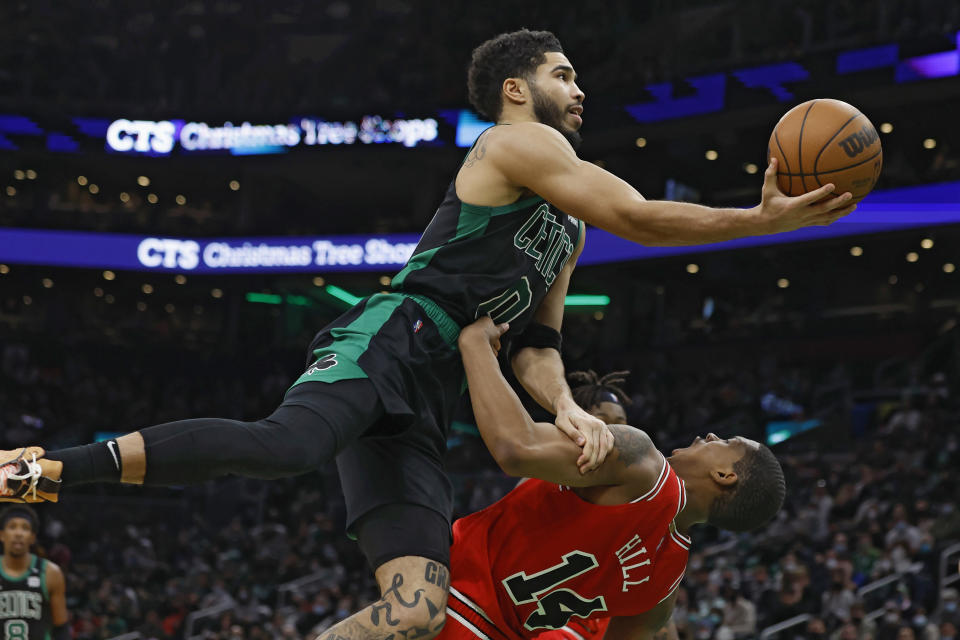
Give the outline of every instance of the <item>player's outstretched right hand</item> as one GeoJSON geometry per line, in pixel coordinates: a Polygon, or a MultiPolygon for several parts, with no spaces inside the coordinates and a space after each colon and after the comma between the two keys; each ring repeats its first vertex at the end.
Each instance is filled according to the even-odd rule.
{"type": "Polygon", "coordinates": [[[484,316],[462,329],[460,335],[458,342],[462,345],[465,340],[482,339],[490,345],[495,354],[498,354],[501,347],[500,337],[509,330],[509,323],[495,324],[489,316],[484,316]]]}
{"type": "Polygon", "coordinates": [[[857,204],[851,204],[852,194],[848,192],[833,197],[835,186],[831,183],[799,196],[793,197],[784,194],[779,188],[777,182],[777,159],[772,157],[764,175],[761,204],[756,208],[758,223],[765,234],[779,233],[810,226],[826,226],[851,213],[856,209],[857,204]]]}

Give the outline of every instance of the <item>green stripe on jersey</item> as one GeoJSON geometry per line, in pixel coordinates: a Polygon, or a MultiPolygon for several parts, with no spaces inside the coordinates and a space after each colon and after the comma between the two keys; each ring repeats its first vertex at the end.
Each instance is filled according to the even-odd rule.
{"type": "Polygon", "coordinates": [[[522,209],[542,200],[538,195],[506,205],[494,207],[461,203],[457,227],[454,235],[442,245],[422,252],[411,257],[403,269],[393,278],[392,285],[394,289],[400,288],[406,278],[410,273],[427,267],[438,251],[444,246],[459,240],[483,234],[490,221],[491,217],[511,213],[522,209]]]}

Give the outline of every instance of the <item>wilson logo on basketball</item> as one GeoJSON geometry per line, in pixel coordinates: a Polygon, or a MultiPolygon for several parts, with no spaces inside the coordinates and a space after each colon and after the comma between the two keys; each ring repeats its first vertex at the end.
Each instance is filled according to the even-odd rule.
{"type": "Polygon", "coordinates": [[[850,158],[855,157],[868,147],[878,140],[878,134],[871,124],[866,124],[858,131],[839,141],[839,145],[850,158]]]}

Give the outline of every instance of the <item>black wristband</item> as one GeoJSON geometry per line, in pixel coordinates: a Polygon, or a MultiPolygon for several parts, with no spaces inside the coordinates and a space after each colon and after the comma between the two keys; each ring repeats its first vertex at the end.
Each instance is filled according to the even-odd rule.
{"type": "Polygon", "coordinates": [[[72,638],[69,624],[65,623],[64,624],[53,627],[51,636],[50,636],[52,640],[69,640],[72,638]]]}
{"type": "Polygon", "coordinates": [[[560,332],[550,326],[538,323],[531,323],[519,337],[515,341],[512,348],[514,353],[521,349],[526,347],[539,348],[552,348],[560,352],[562,344],[562,338],[560,332]]]}

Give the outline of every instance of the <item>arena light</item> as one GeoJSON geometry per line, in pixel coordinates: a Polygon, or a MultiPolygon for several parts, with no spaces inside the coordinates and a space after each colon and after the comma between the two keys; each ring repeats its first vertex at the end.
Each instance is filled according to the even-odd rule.
{"type": "Polygon", "coordinates": [[[636,146],[639,148],[644,148],[647,144],[647,139],[644,137],[638,137],[635,142],[636,146]]]}
{"type": "Polygon", "coordinates": [[[888,122],[882,122],[879,128],[882,133],[887,134],[891,133],[894,128],[892,124],[888,122]]]}
{"type": "Polygon", "coordinates": [[[251,292],[247,292],[245,298],[247,302],[278,305],[282,303],[283,299],[280,295],[251,292]]]}
{"type": "Polygon", "coordinates": [[[329,295],[350,305],[354,305],[361,301],[363,298],[356,296],[349,292],[341,288],[331,284],[325,285],[325,290],[329,295]]]}
{"type": "Polygon", "coordinates": [[[705,152],[705,158],[710,161],[716,160],[718,157],[718,153],[715,149],[710,149],[705,152]]]}
{"type": "Polygon", "coordinates": [[[922,239],[920,244],[923,249],[931,249],[934,245],[934,240],[931,238],[926,238],[922,239]]]}
{"type": "Polygon", "coordinates": [[[928,150],[933,149],[937,146],[937,141],[932,138],[927,138],[923,140],[923,147],[928,150]]]}
{"type": "Polygon", "coordinates": [[[312,302],[309,298],[305,296],[293,295],[285,295],[285,301],[290,305],[307,307],[312,306],[312,302]]]}
{"type": "Polygon", "coordinates": [[[565,306],[606,306],[610,304],[610,297],[606,295],[574,294],[566,295],[565,302],[565,306]]]}

